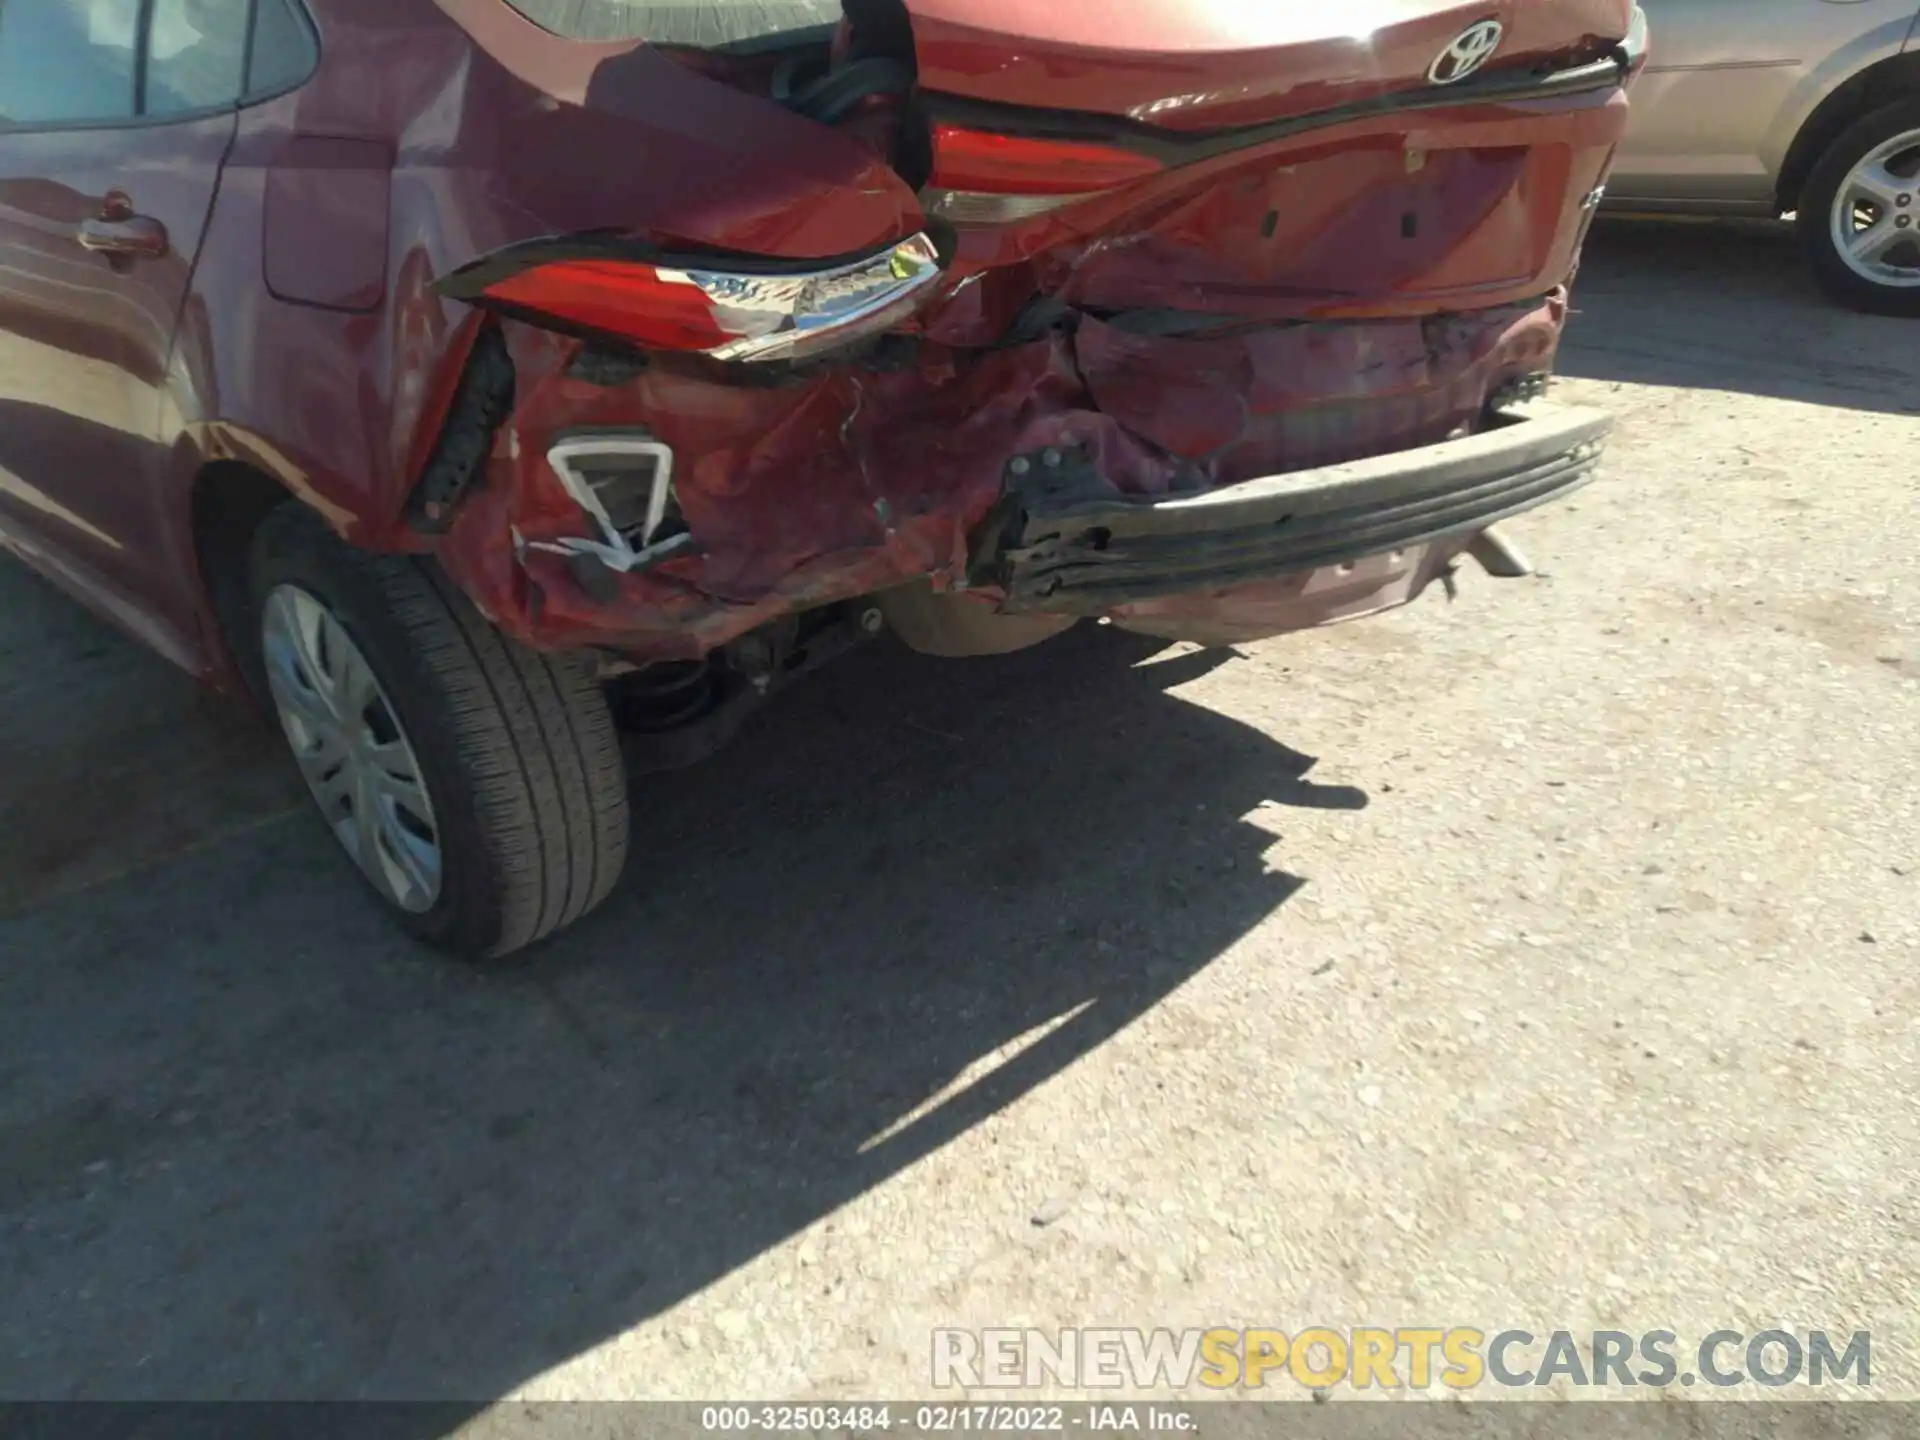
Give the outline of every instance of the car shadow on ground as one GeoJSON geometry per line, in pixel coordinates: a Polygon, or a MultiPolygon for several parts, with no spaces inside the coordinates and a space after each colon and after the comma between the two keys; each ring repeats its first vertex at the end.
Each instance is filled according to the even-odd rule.
{"type": "MultiPolygon", "coordinates": [[[[9,1034],[0,1076],[0,1391],[14,1397],[405,1397],[487,1402],[688,1296],[978,1124],[1151,1009],[1283,903],[1304,881],[1269,865],[1273,833],[1246,818],[1264,805],[1362,809],[1364,792],[1312,782],[1310,759],[1173,692],[1231,655],[1171,651],[1092,628],[1023,655],[969,663],[928,661],[882,646],[844,660],[763,714],[720,761],[637,787],[632,869],[610,906],[524,963],[484,974],[428,958],[394,935],[304,812],[210,845],[158,868],[0,920],[0,1006],[9,1034]]],[[[1008,1180],[1002,1192],[1014,1231],[1041,1201],[1008,1180]]]]}
{"type": "Polygon", "coordinates": [[[249,711],[189,681],[166,660],[125,638],[50,584],[0,553],[0,921],[62,895],[137,873],[218,837],[275,820],[310,802],[296,771],[283,763],[284,741],[249,711]]]}
{"type": "Polygon", "coordinates": [[[1790,223],[1747,220],[1701,221],[1602,215],[1590,236],[1574,293],[1575,316],[1560,354],[1559,374],[1584,379],[1744,393],[1843,408],[1920,415],[1920,396],[1911,384],[1915,321],[1858,314],[1827,299],[1814,283],[1790,223]]]}

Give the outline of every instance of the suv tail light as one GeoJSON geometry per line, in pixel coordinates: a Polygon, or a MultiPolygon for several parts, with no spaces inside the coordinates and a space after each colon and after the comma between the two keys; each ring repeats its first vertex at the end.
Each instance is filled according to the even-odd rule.
{"type": "Polygon", "coordinates": [[[1046,213],[1128,185],[1163,171],[1159,161],[1137,152],[1089,141],[1021,137],[972,130],[949,124],[935,125],[933,174],[922,199],[927,212],[958,223],[998,223],[1046,213]]]}
{"type": "Polygon", "coordinates": [[[698,353],[729,361],[795,360],[885,331],[912,312],[939,279],[942,265],[933,241],[923,233],[859,260],[810,269],[764,269],[739,261],[740,268],[712,268],[592,255],[530,261],[499,274],[512,255],[496,255],[447,277],[443,293],[589,331],[619,336],[647,349],[698,353]]]}

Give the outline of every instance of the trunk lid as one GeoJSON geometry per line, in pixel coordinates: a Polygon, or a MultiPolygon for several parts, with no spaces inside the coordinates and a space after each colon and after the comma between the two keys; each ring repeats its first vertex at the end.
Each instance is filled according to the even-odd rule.
{"type": "Polygon", "coordinates": [[[1441,54],[1471,27],[1492,19],[1503,27],[1500,47],[1484,64],[1485,72],[1524,71],[1543,63],[1592,59],[1628,35],[1634,0],[1352,0],[1324,4],[1306,0],[1119,0],[1095,7],[1066,0],[904,0],[912,19],[921,84],[930,91],[999,104],[1090,112],[1181,131],[1255,125],[1371,101],[1427,86],[1441,54]]]}
{"type": "Polygon", "coordinates": [[[1131,323],[1192,335],[1192,315],[1256,323],[1425,315],[1535,300],[1568,280],[1627,112],[1623,81],[1645,46],[1634,0],[1350,0],[1344,5],[1228,0],[1124,0],[1099,10],[1047,0],[902,0],[911,17],[922,102],[934,121],[932,178],[920,196],[928,213],[960,228],[960,263],[994,271],[1027,259],[1034,289],[1054,305],[1105,315],[1152,311],[1131,323]]]}

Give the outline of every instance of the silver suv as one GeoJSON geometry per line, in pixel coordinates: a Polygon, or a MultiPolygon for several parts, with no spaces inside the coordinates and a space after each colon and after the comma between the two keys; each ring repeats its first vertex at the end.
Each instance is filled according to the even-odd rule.
{"type": "Polygon", "coordinates": [[[1634,95],[1632,128],[1616,160],[1607,198],[1614,208],[1771,216],[1795,211],[1811,262],[1825,289],[1851,306],[1883,313],[1920,315],[1920,4],[1915,0],[1641,0],[1652,24],[1652,59],[1634,95]]]}

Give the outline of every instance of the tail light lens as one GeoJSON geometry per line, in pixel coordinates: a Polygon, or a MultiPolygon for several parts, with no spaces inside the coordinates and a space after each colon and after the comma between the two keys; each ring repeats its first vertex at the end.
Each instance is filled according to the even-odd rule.
{"type": "Polygon", "coordinates": [[[1159,172],[1163,167],[1150,156],[1089,142],[1030,138],[973,131],[950,125],[935,127],[935,163],[932,183],[940,188],[1035,196],[1079,195],[1116,188],[1159,172]]]}
{"type": "Polygon", "coordinates": [[[643,348],[698,353],[730,361],[793,360],[888,330],[916,308],[940,278],[940,261],[933,243],[924,233],[859,261],[815,269],[773,273],[671,266],[617,258],[570,258],[534,263],[476,287],[463,285],[456,274],[445,287],[448,293],[633,341],[643,348]]]}
{"type": "Polygon", "coordinates": [[[591,329],[631,337],[651,349],[712,351],[737,338],[721,325],[709,294],[686,273],[619,261],[563,261],[540,265],[489,286],[484,293],[491,300],[591,329]]]}
{"type": "Polygon", "coordinates": [[[1161,172],[1164,167],[1149,155],[1093,142],[1000,135],[941,123],[934,128],[934,168],[923,202],[928,212],[958,223],[996,223],[1046,213],[1131,184],[1161,172]]]}

